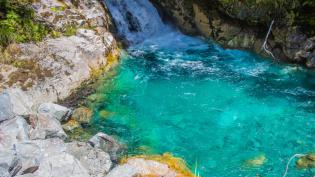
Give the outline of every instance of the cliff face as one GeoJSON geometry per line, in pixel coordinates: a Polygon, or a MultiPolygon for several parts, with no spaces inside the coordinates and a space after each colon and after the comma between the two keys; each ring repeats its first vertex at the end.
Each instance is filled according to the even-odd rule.
{"type": "Polygon", "coordinates": [[[207,38],[214,40],[225,47],[246,49],[254,51],[263,55],[267,55],[262,49],[263,44],[271,22],[274,20],[274,24],[271,32],[269,36],[267,45],[269,49],[273,54],[275,58],[301,64],[311,68],[315,67],[314,39],[310,37],[314,34],[312,18],[313,20],[315,16],[311,9],[315,9],[314,3],[300,0],[296,0],[284,1],[280,0],[272,1],[265,0],[261,1],[249,1],[211,0],[191,0],[187,1],[179,0],[151,0],[164,15],[170,17],[173,22],[183,31],[189,34],[202,35],[207,38]]]}
{"type": "Polygon", "coordinates": [[[5,94],[9,96],[9,100],[6,104],[12,103],[14,113],[18,115],[27,115],[33,111],[39,103],[48,102],[55,102],[65,98],[70,95],[72,91],[80,86],[82,82],[90,78],[96,71],[108,68],[112,63],[113,56],[118,55],[116,42],[113,36],[109,31],[113,27],[112,22],[106,9],[100,1],[94,0],[80,0],[76,1],[66,0],[62,1],[54,0],[42,0],[40,1],[34,1],[31,5],[34,15],[34,20],[50,29],[49,32],[43,40],[38,42],[14,43],[9,44],[2,52],[0,58],[0,91],[3,90],[5,94]]]}

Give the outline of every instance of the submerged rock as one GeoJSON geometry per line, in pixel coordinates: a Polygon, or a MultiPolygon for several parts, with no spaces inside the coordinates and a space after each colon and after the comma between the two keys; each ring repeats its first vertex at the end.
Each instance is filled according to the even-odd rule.
{"type": "Polygon", "coordinates": [[[68,121],[68,122],[62,125],[62,128],[66,131],[72,131],[76,129],[81,127],[81,125],[75,120],[71,119],[69,120],[68,121]]]}
{"type": "Polygon", "coordinates": [[[81,124],[86,124],[90,123],[91,120],[93,115],[92,110],[88,109],[90,108],[85,107],[82,107],[78,108],[74,110],[72,115],[71,118],[81,124]]]}
{"type": "Polygon", "coordinates": [[[32,128],[30,132],[30,135],[31,139],[40,139],[55,138],[66,139],[67,136],[58,120],[54,118],[49,116],[47,117],[44,115],[40,115],[36,116],[31,116],[30,118],[30,122],[32,126],[32,128]]]}
{"type": "Polygon", "coordinates": [[[102,133],[100,132],[93,136],[88,142],[92,147],[100,148],[101,149],[110,154],[111,158],[113,161],[117,161],[118,157],[117,156],[123,152],[124,148],[124,146],[117,141],[117,140],[110,136],[104,133],[102,133]]]}
{"type": "Polygon", "coordinates": [[[262,154],[260,155],[259,155],[253,158],[246,161],[245,164],[248,166],[253,167],[257,167],[261,166],[265,163],[267,159],[265,155],[266,154],[262,154]]]}
{"type": "Polygon", "coordinates": [[[88,171],[91,177],[102,177],[106,175],[109,171],[112,165],[109,154],[97,148],[94,148],[90,146],[86,143],[80,142],[72,142],[67,144],[67,152],[77,158],[81,163],[88,171]]]}
{"type": "Polygon", "coordinates": [[[61,122],[62,121],[66,121],[69,117],[71,113],[71,110],[67,108],[66,107],[51,103],[44,103],[40,105],[38,109],[38,114],[44,116],[48,118],[52,118],[56,119],[61,122]]]}
{"type": "Polygon", "coordinates": [[[310,153],[298,159],[296,163],[297,167],[301,169],[308,168],[315,168],[315,153],[310,153]]]}

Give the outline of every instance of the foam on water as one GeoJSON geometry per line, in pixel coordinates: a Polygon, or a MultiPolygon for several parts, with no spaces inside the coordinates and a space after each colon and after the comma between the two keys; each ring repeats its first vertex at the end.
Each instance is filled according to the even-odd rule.
{"type": "Polygon", "coordinates": [[[147,38],[156,35],[168,30],[170,28],[163,24],[162,20],[161,20],[157,11],[148,0],[104,0],[105,4],[109,9],[111,14],[114,19],[119,34],[123,38],[129,43],[133,44],[141,42],[147,38]]]}

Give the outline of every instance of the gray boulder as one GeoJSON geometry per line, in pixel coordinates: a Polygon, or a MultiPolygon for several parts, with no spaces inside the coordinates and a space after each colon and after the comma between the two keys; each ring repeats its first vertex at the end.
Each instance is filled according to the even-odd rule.
{"type": "Polygon", "coordinates": [[[56,119],[61,122],[62,121],[66,121],[70,117],[71,111],[70,109],[66,108],[66,107],[51,103],[44,103],[40,105],[38,109],[38,114],[49,118],[53,118],[56,119]]]}
{"type": "Polygon", "coordinates": [[[13,162],[16,161],[15,151],[10,149],[1,149],[0,154],[0,177],[2,177],[1,174],[6,172],[8,173],[14,169],[16,168],[14,166],[17,164],[13,162]]]}
{"type": "Polygon", "coordinates": [[[15,148],[16,154],[16,159],[17,157],[20,165],[21,163],[21,167],[19,167],[18,174],[26,174],[35,172],[38,168],[40,161],[42,152],[41,151],[40,147],[33,143],[29,142],[22,142],[24,143],[20,143],[16,144],[15,148]]]}
{"type": "Polygon", "coordinates": [[[106,152],[110,154],[111,158],[113,161],[117,161],[118,157],[117,156],[122,153],[124,149],[125,149],[123,145],[118,142],[117,140],[110,136],[104,133],[102,133],[100,132],[93,136],[88,142],[92,147],[99,148],[106,152]]]}
{"type": "Polygon", "coordinates": [[[41,163],[38,169],[32,176],[35,177],[86,177],[90,177],[89,173],[88,172],[81,164],[79,160],[78,160],[73,156],[64,152],[57,155],[49,156],[45,157],[41,163]]]}
{"type": "Polygon", "coordinates": [[[30,138],[33,140],[38,139],[57,138],[63,139],[63,140],[67,138],[67,136],[62,127],[60,122],[56,119],[47,115],[39,114],[41,115],[35,116],[30,116],[30,118],[29,120],[32,127],[31,131],[30,132],[30,138]]]}
{"type": "Polygon", "coordinates": [[[82,165],[83,166],[87,169],[91,177],[104,177],[109,171],[112,165],[109,154],[99,149],[91,147],[87,143],[79,142],[72,142],[67,144],[68,152],[68,153],[72,155],[80,161],[82,165]]]}
{"type": "Polygon", "coordinates": [[[13,145],[19,142],[23,142],[29,140],[29,126],[24,118],[18,116],[13,119],[7,120],[0,124],[0,149],[8,149],[13,148],[13,145]]]}
{"type": "Polygon", "coordinates": [[[22,175],[36,172],[39,168],[40,164],[46,157],[51,156],[57,155],[66,151],[66,147],[65,143],[61,140],[57,138],[52,139],[42,140],[37,140],[20,143],[16,145],[16,155],[19,159],[21,163],[21,168],[18,173],[18,174],[22,175]]]}
{"type": "Polygon", "coordinates": [[[4,168],[0,166],[0,177],[9,177],[10,175],[7,169],[4,168]]]}
{"type": "Polygon", "coordinates": [[[9,94],[8,95],[5,91],[4,93],[0,94],[0,122],[13,118],[14,116],[13,110],[9,94]]]}
{"type": "Polygon", "coordinates": [[[42,157],[45,157],[59,154],[67,151],[67,149],[66,145],[63,140],[62,140],[58,138],[49,138],[51,139],[41,140],[32,140],[32,143],[36,144],[40,149],[42,154],[42,157]]]}

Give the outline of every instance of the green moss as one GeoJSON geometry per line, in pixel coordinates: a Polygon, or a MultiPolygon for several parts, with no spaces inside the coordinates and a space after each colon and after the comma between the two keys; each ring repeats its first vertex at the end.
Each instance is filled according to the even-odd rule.
{"type": "MultiPolygon", "coordinates": [[[[269,24],[271,20],[276,20],[276,25],[281,26],[287,26],[292,27],[297,26],[301,27],[302,31],[309,36],[315,35],[315,0],[217,0],[218,4],[215,8],[220,9],[220,11],[229,16],[233,18],[237,18],[239,20],[244,21],[252,25],[261,25],[265,26],[269,24]]],[[[198,0],[201,1],[205,1],[209,2],[212,0],[198,0]]]]}
{"type": "Polygon", "coordinates": [[[64,33],[62,33],[66,36],[71,36],[75,35],[77,31],[76,27],[72,26],[67,26],[65,29],[64,33]]]}
{"type": "Polygon", "coordinates": [[[62,34],[58,31],[53,30],[51,33],[51,37],[54,38],[59,38],[61,35],[62,34]]]}
{"type": "Polygon", "coordinates": [[[52,7],[51,10],[53,12],[58,12],[66,10],[65,9],[65,7],[61,6],[55,6],[57,7],[52,7]]]}

